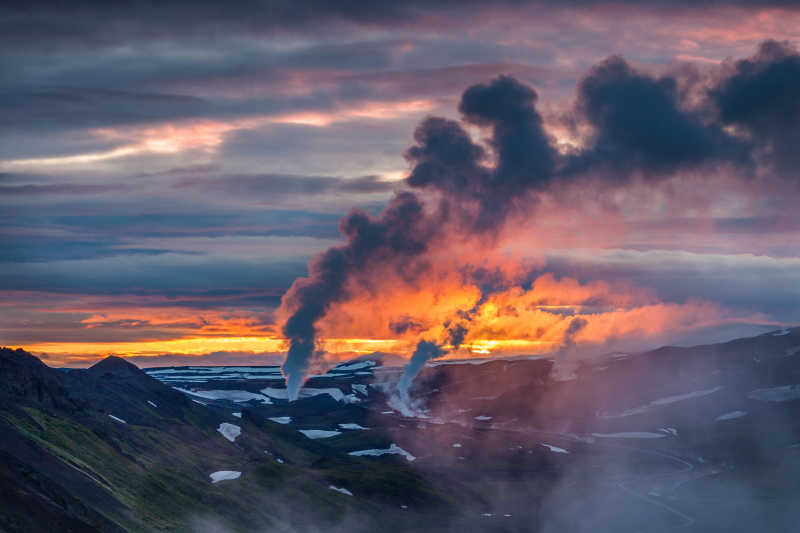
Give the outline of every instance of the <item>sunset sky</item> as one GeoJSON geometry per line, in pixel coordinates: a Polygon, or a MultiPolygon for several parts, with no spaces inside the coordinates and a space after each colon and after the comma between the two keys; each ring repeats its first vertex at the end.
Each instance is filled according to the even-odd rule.
{"type": "Polygon", "coordinates": [[[312,321],[319,358],[337,359],[379,350],[408,356],[420,339],[438,342],[455,357],[646,349],[662,345],[718,341],[800,323],[800,55],[800,11],[783,2],[677,2],[538,2],[325,2],[302,0],[282,5],[254,0],[246,2],[104,3],[4,3],[0,15],[0,345],[27,348],[53,365],[83,365],[109,354],[133,356],[138,364],[280,362],[292,340],[308,340],[285,323],[294,315],[312,321]],[[313,255],[346,243],[339,222],[353,208],[363,209],[342,224],[352,249],[377,226],[384,244],[348,255],[351,265],[318,313],[303,306],[317,292],[314,276],[285,295],[313,255]]]}

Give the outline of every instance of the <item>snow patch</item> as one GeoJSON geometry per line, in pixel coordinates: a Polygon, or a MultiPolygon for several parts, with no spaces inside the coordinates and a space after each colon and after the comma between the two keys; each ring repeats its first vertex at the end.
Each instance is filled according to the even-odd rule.
{"type": "Polygon", "coordinates": [[[784,329],[773,333],[772,335],[775,336],[783,336],[787,335],[791,333],[789,329],[784,329]]]}
{"type": "Polygon", "coordinates": [[[462,446],[462,444],[460,443],[456,443],[452,444],[452,447],[455,448],[461,448],[462,446]]]}
{"type": "Polygon", "coordinates": [[[337,487],[333,485],[329,485],[329,489],[349,496],[353,496],[353,493],[345,488],[343,488],[337,487]]]}
{"type": "Polygon", "coordinates": [[[367,385],[363,384],[351,384],[351,389],[357,392],[363,396],[368,396],[368,390],[367,385]]]}
{"type": "Polygon", "coordinates": [[[662,433],[642,432],[621,432],[617,433],[592,433],[591,436],[598,438],[626,438],[647,439],[664,438],[666,435],[662,433]]]}
{"type": "Polygon", "coordinates": [[[329,430],[318,430],[313,429],[309,430],[298,430],[309,439],[320,439],[333,437],[341,434],[341,431],[329,430]]]}
{"type": "Polygon", "coordinates": [[[341,423],[337,425],[342,429],[353,430],[367,430],[370,428],[367,428],[355,423],[341,423]]]}
{"type": "Polygon", "coordinates": [[[189,395],[212,400],[226,400],[239,403],[254,400],[263,403],[268,404],[272,403],[270,399],[264,395],[242,390],[198,390],[194,391],[177,387],[173,387],[174,389],[189,395]]]}
{"type": "Polygon", "coordinates": [[[493,417],[489,416],[481,415],[477,416],[475,416],[474,419],[480,421],[487,421],[492,420],[493,417]]]}
{"type": "MultiPolygon", "coordinates": [[[[333,387],[329,388],[315,388],[307,387],[299,390],[299,398],[308,398],[324,394],[330,395],[334,400],[346,403],[356,403],[360,401],[357,397],[352,394],[346,395],[338,388],[333,387]]],[[[288,400],[288,390],[284,388],[269,388],[261,389],[261,393],[274,399],[288,400]]]]}
{"type": "Polygon", "coordinates": [[[217,430],[222,436],[231,442],[235,442],[236,438],[240,436],[241,432],[241,427],[237,425],[231,424],[226,422],[222,422],[217,429],[217,430]]]}
{"type": "Polygon", "coordinates": [[[282,416],[278,417],[269,417],[268,420],[280,424],[287,424],[291,423],[292,419],[290,416],[282,416]]]}
{"type": "Polygon", "coordinates": [[[348,363],[335,366],[333,370],[338,372],[339,371],[352,371],[363,370],[372,367],[376,365],[376,361],[362,361],[360,362],[348,363]]]}
{"type": "Polygon", "coordinates": [[[652,408],[671,404],[677,402],[712,394],[722,389],[721,385],[714,388],[690,392],[688,393],[661,398],[640,406],[628,409],[618,414],[604,414],[598,416],[601,418],[617,418],[630,416],[646,412],[652,408]]]}
{"type": "Polygon", "coordinates": [[[123,424],[127,424],[128,423],[124,420],[113,415],[109,414],[108,416],[115,421],[123,424]]]}
{"type": "Polygon", "coordinates": [[[747,415],[747,412],[738,410],[732,411],[719,416],[715,418],[715,421],[722,421],[735,419],[743,417],[747,415]]]}
{"type": "Polygon", "coordinates": [[[242,418],[242,412],[233,412],[232,415],[233,416],[240,419],[242,418]]]}
{"type": "Polygon", "coordinates": [[[750,392],[747,396],[748,398],[761,401],[776,402],[782,402],[800,399],[800,384],[789,385],[771,388],[757,389],[750,392]]]}
{"type": "Polygon", "coordinates": [[[541,443],[541,445],[547,448],[552,452],[557,453],[568,454],[569,452],[565,449],[555,446],[544,443],[541,443]]]}
{"type": "Polygon", "coordinates": [[[409,461],[413,461],[417,458],[407,451],[401,448],[394,443],[392,443],[388,449],[372,449],[355,451],[349,452],[349,455],[356,456],[379,456],[387,454],[398,454],[404,456],[409,461]]]}
{"type": "Polygon", "coordinates": [[[213,483],[217,483],[221,481],[228,480],[238,479],[241,475],[241,471],[232,471],[225,470],[213,472],[209,476],[213,483]]]}
{"type": "Polygon", "coordinates": [[[155,408],[159,407],[155,403],[149,400],[146,402],[153,407],[155,408]]]}

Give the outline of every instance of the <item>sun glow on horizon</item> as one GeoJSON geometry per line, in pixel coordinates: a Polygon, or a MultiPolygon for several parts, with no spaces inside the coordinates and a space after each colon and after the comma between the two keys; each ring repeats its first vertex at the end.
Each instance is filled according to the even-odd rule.
{"type": "MultiPolygon", "coordinates": [[[[49,364],[56,366],[63,365],[76,366],[89,365],[101,358],[112,355],[120,357],[154,357],[166,355],[199,357],[216,352],[235,352],[257,354],[284,354],[288,348],[288,342],[281,337],[234,336],[230,337],[202,337],[160,340],[149,340],[122,342],[45,342],[11,346],[13,348],[20,348],[40,356],[49,364]]],[[[377,352],[391,353],[401,356],[410,356],[416,343],[407,339],[339,338],[320,338],[320,348],[329,360],[338,362],[350,358],[377,352]]],[[[498,355],[541,355],[550,352],[554,346],[553,342],[522,339],[480,339],[463,344],[457,350],[452,346],[442,347],[448,352],[442,359],[498,355]]]]}

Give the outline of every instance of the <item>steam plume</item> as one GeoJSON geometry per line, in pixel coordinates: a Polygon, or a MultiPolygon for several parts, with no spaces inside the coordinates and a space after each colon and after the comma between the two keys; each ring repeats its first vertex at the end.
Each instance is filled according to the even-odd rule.
{"type": "Polygon", "coordinates": [[[413,381],[427,361],[443,356],[446,352],[441,349],[438,345],[432,342],[421,340],[418,344],[413,354],[404,368],[403,373],[397,385],[397,390],[398,396],[397,401],[390,401],[390,406],[398,410],[404,415],[409,416],[413,414],[414,410],[409,397],[409,391],[413,381]]]}

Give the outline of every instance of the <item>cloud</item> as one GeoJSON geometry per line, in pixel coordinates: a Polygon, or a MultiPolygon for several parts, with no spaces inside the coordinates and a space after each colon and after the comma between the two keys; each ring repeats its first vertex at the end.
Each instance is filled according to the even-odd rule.
{"type": "Polygon", "coordinates": [[[364,176],[353,178],[342,178],[323,176],[306,176],[276,174],[244,175],[220,176],[209,178],[183,178],[174,185],[178,188],[192,188],[210,191],[218,191],[241,196],[260,195],[270,198],[274,196],[281,198],[291,195],[297,195],[305,198],[338,193],[367,194],[386,194],[398,188],[398,183],[383,180],[378,176],[364,176]]]}
{"type": "Polygon", "coordinates": [[[594,171],[595,167],[606,168],[612,174],[623,176],[632,172],[641,172],[648,176],[661,176],[683,168],[727,161],[743,164],[747,163],[748,145],[726,134],[720,124],[706,123],[699,114],[683,108],[679,88],[679,80],[671,76],[655,77],[635,70],[619,57],[611,57],[596,65],[579,83],[576,112],[580,119],[591,125],[593,132],[584,149],[568,163],[568,172],[594,171]]]}
{"type": "MultiPolygon", "coordinates": [[[[253,0],[223,7],[209,0],[193,2],[181,1],[165,6],[152,6],[133,1],[116,2],[113,6],[81,1],[66,12],[59,2],[46,0],[35,2],[5,2],[3,11],[5,23],[0,29],[6,43],[26,43],[30,45],[45,46],[60,42],[76,45],[109,45],[123,40],[184,38],[195,39],[234,33],[249,35],[271,35],[302,32],[307,34],[325,27],[327,31],[351,29],[355,26],[379,28],[440,23],[487,11],[514,13],[527,8],[560,8],[563,4],[549,0],[506,0],[492,4],[491,9],[478,0],[469,0],[455,3],[449,0],[366,3],[359,2],[333,3],[317,0],[304,0],[290,3],[270,0],[253,0]],[[96,20],[104,20],[106,24],[97,24],[96,20]]],[[[614,2],[584,0],[570,3],[571,8],[624,5],[668,11],[700,11],[709,9],[708,3],[672,2],[665,0],[614,2]]],[[[724,0],[712,4],[752,9],[774,6],[794,7],[792,0],[766,0],[762,1],[724,0]]]]}
{"type": "Polygon", "coordinates": [[[128,189],[128,186],[121,184],[91,184],[69,183],[62,183],[60,184],[34,184],[8,185],[0,186],[0,196],[24,196],[47,195],[68,195],[72,194],[81,195],[101,194],[124,191],[128,189]]]}
{"type": "Polygon", "coordinates": [[[501,76],[488,83],[472,86],[463,93],[459,107],[465,122],[489,129],[490,135],[487,144],[496,160],[493,167],[489,167],[490,155],[485,148],[475,143],[459,123],[441,118],[429,118],[418,127],[414,135],[416,144],[407,150],[406,157],[413,167],[406,182],[412,187],[435,190],[443,194],[443,204],[448,212],[456,213],[478,233],[495,228],[502,224],[516,201],[525,202],[525,195],[530,191],[546,186],[553,177],[556,155],[550,139],[544,130],[542,118],[535,108],[537,94],[533,89],[508,76],[501,76]]]}
{"type": "Polygon", "coordinates": [[[797,147],[800,142],[800,101],[796,98],[800,90],[800,55],[787,44],[774,41],[766,41],[760,45],[758,52],[752,57],[734,62],[728,76],[724,77],[717,86],[711,89],[710,97],[719,114],[719,118],[724,124],[734,126],[748,133],[750,141],[761,150],[761,156],[765,158],[782,174],[796,179],[799,175],[797,169],[800,162],[797,147]]]}

